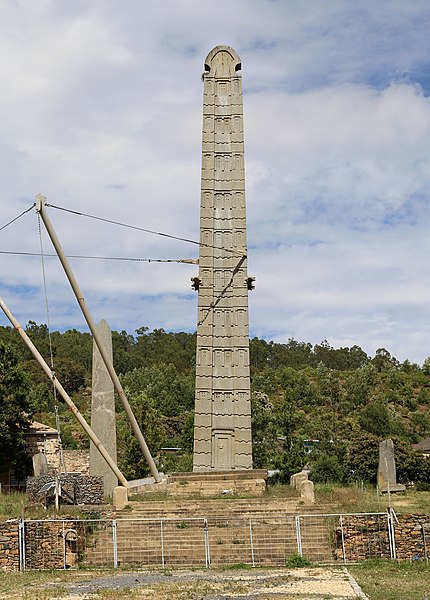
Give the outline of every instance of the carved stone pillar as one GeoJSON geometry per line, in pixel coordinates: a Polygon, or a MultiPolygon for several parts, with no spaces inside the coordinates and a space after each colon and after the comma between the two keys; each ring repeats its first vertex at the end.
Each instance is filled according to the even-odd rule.
{"type": "Polygon", "coordinates": [[[252,469],[248,312],[248,291],[252,285],[247,273],[246,224],[242,90],[240,58],[232,48],[225,46],[216,46],[205,59],[201,193],[199,277],[193,286],[198,289],[198,308],[193,471],[252,469]]]}

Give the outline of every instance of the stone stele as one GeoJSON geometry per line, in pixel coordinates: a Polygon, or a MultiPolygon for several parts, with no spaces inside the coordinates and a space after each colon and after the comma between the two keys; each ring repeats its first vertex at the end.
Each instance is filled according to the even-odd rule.
{"type": "Polygon", "coordinates": [[[394,450],[394,442],[390,439],[386,439],[379,443],[379,458],[377,478],[379,490],[382,492],[396,492],[405,490],[405,486],[402,484],[398,484],[396,480],[396,470],[394,450]]]}
{"type": "Polygon", "coordinates": [[[308,471],[301,470],[303,471],[294,474],[290,476],[290,486],[299,491],[300,491],[300,487],[302,482],[308,480],[308,471]]]}
{"type": "Polygon", "coordinates": [[[193,471],[252,470],[248,311],[248,290],[252,288],[252,278],[248,279],[247,264],[242,83],[240,74],[241,62],[235,51],[227,46],[216,46],[205,59],[201,186],[199,277],[193,278],[193,286],[198,292],[198,308],[193,471]]]}
{"type": "MultiPolygon", "coordinates": [[[[97,347],[94,341],[93,348],[92,388],[91,423],[92,428],[116,464],[117,459],[114,386],[97,347]]],[[[114,488],[118,486],[118,480],[94,445],[91,441],[90,448],[90,475],[103,476],[104,492],[106,496],[112,495],[114,488]]],[[[112,361],[112,340],[111,331],[107,322],[103,319],[97,326],[98,332],[112,361]]]]}
{"type": "Polygon", "coordinates": [[[32,456],[34,477],[38,477],[42,475],[48,474],[48,465],[47,458],[45,454],[40,452],[32,456]]]}
{"type": "Polygon", "coordinates": [[[301,481],[299,488],[301,499],[307,504],[314,504],[315,500],[314,483],[311,481],[306,479],[301,481]]]}

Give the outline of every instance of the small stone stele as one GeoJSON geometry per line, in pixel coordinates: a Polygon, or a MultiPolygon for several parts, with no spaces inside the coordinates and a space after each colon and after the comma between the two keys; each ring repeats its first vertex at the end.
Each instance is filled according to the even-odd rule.
{"type": "Polygon", "coordinates": [[[128,489],[123,486],[116,486],[113,491],[113,505],[115,509],[120,510],[124,508],[128,503],[128,489]]]}
{"type": "Polygon", "coordinates": [[[300,490],[300,486],[303,481],[307,481],[308,479],[308,471],[306,471],[302,470],[301,472],[293,474],[290,478],[290,486],[297,490],[300,490]]]}
{"type": "Polygon", "coordinates": [[[314,504],[315,502],[314,483],[309,480],[302,480],[300,484],[300,491],[301,499],[307,504],[314,504]]]}
{"type": "Polygon", "coordinates": [[[34,476],[37,477],[48,474],[48,467],[47,458],[45,454],[40,452],[32,456],[33,468],[34,476]]]}

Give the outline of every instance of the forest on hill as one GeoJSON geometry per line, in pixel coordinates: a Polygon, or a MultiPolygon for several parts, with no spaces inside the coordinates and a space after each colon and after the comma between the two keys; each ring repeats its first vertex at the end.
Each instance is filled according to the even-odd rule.
{"type": "MultiPolygon", "coordinates": [[[[308,462],[315,481],[351,482],[356,481],[375,481],[379,441],[387,437],[394,438],[399,481],[406,483],[430,482],[430,462],[412,449],[412,445],[430,435],[430,358],[422,366],[405,361],[401,363],[384,348],[378,349],[372,358],[359,347],[333,348],[325,341],[315,345],[291,339],[283,344],[252,338],[250,344],[254,467],[278,469],[282,480],[308,462]],[[305,455],[304,440],[317,440],[310,455],[305,455]]],[[[153,455],[158,458],[160,470],[171,471],[190,471],[192,464],[194,390],[196,334],[140,327],[134,334],[112,331],[114,364],[153,455]],[[162,447],[178,447],[183,450],[173,457],[159,452],[162,447]]],[[[2,440],[0,460],[23,464],[22,446],[19,435],[28,420],[33,419],[55,427],[55,404],[58,403],[63,445],[67,448],[87,448],[89,442],[65,405],[54,398],[52,385],[12,327],[0,327],[0,435],[2,440]],[[19,423],[14,425],[14,434],[10,432],[11,422],[19,423]]],[[[55,374],[86,419],[90,421],[91,393],[92,343],[90,334],[72,330],[51,333],[50,340],[47,326],[30,321],[25,330],[48,364],[51,345],[55,374]]],[[[117,425],[119,464],[127,478],[144,476],[148,471],[127,422],[121,405],[117,402],[117,425]]]]}

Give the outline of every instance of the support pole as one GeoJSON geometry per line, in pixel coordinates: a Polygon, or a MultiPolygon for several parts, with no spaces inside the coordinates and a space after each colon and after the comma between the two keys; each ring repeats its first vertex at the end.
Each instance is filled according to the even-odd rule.
{"type": "Polygon", "coordinates": [[[152,475],[158,484],[161,480],[160,475],[132,410],[109,356],[99,335],[82,293],[80,289],[69,264],[49,218],[44,208],[46,198],[40,194],[36,198],[36,210],[41,217],[71,286],[103,360],[126,413],[129,422],[136,437],[145,458],[148,464],[152,475]]]}
{"type": "Polygon", "coordinates": [[[20,324],[13,315],[0,297],[0,307],[19,334],[42,368],[47,375],[52,381],[55,387],[75,417],[97,448],[110,468],[124,487],[128,485],[127,480],[119,469],[90,426],[86,421],[61,384],[56,377],[54,372],[50,368],[38,351],[20,324]]]}

